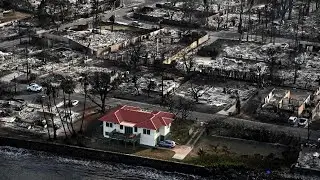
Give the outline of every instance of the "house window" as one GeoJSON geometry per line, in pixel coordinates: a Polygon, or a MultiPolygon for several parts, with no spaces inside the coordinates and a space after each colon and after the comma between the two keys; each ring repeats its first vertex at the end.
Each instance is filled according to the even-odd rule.
{"type": "Polygon", "coordinates": [[[137,132],[137,127],[134,127],[134,132],[137,132]]]}
{"type": "Polygon", "coordinates": [[[143,134],[151,135],[150,134],[150,130],[146,129],[143,129],[143,134]]]}
{"type": "Polygon", "coordinates": [[[111,127],[113,127],[113,123],[108,123],[107,121],[106,126],[107,127],[113,128],[111,127]]]}
{"type": "Polygon", "coordinates": [[[122,130],[123,129],[123,125],[120,125],[120,129],[122,130]]]}

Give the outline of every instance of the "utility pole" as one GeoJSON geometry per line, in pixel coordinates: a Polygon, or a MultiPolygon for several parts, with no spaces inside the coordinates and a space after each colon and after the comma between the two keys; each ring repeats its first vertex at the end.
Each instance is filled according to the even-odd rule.
{"type": "Polygon", "coordinates": [[[308,117],[308,143],[310,139],[310,119],[308,117]]]}
{"type": "Polygon", "coordinates": [[[16,94],[17,91],[17,85],[16,80],[16,76],[14,76],[15,88],[15,89],[14,91],[16,96],[17,92],[16,94]]]}
{"type": "Polygon", "coordinates": [[[164,101],[164,70],[162,69],[161,85],[161,93],[162,91],[161,96],[161,102],[163,105],[164,101]]]}
{"type": "Polygon", "coordinates": [[[239,41],[241,42],[242,40],[242,32],[243,34],[242,25],[242,21],[243,7],[243,0],[240,0],[240,16],[238,28],[238,33],[240,33],[239,41]]]}
{"type": "Polygon", "coordinates": [[[26,67],[27,65],[26,69],[27,67],[27,80],[29,80],[29,68],[28,55],[28,46],[26,42],[25,51],[25,57],[27,62],[26,67]]]}
{"type": "Polygon", "coordinates": [[[21,32],[20,21],[18,21],[19,33],[20,45],[21,43],[21,32]]]}

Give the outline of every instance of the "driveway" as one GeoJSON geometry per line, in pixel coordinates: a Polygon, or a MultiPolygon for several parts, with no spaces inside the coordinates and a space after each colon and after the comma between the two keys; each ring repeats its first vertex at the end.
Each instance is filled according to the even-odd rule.
{"type": "Polygon", "coordinates": [[[177,145],[176,147],[171,150],[175,152],[175,155],[171,158],[175,159],[182,160],[191,152],[193,148],[191,146],[181,145],[177,145]]]}

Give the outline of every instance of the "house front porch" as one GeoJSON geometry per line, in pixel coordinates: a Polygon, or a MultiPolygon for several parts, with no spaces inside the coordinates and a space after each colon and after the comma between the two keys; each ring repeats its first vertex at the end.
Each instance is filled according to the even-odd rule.
{"type": "Polygon", "coordinates": [[[139,134],[123,133],[117,132],[116,130],[112,130],[114,131],[107,133],[109,132],[105,132],[106,137],[110,140],[109,142],[112,142],[110,141],[112,140],[121,141],[125,143],[125,147],[126,147],[126,143],[132,143],[134,148],[135,148],[136,143],[140,143],[140,139],[141,135],[139,134]]]}

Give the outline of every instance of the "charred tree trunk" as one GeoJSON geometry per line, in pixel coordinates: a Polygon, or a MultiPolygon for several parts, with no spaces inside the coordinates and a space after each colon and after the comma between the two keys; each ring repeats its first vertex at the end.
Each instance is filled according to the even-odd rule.
{"type": "Polygon", "coordinates": [[[59,110],[56,103],[55,96],[53,96],[53,100],[55,107],[60,119],[61,123],[62,126],[64,131],[65,137],[66,138],[68,138],[66,130],[63,122],[63,118],[62,118],[59,110]]]}
{"type": "Polygon", "coordinates": [[[44,104],[43,100],[41,100],[41,104],[44,118],[45,119],[47,128],[46,127],[47,131],[49,140],[51,140],[51,137],[49,128],[49,124],[47,119],[45,115],[44,104]]]}
{"type": "Polygon", "coordinates": [[[57,139],[56,128],[54,121],[53,114],[52,115],[53,111],[52,113],[51,98],[49,94],[48,98],[49,96],[48,109],[49,113],[50,111],[50,116],[52,123],[54,135],[53,139],[56,140],[57,139]]]}
{"type": "Polygon", "coordinates": [[[72,133],[72,131],[70,129],[67,116],[67,111],[66,102],[66,98],[64,90],[63,91],[63,100],[64,106],[63,104],[64,108],[64,116],[66,121],[67,127],[68,130],[71,135],[72,133]]]}
{"type": "Polygon", "coordinates": [[[71,127],[73,134],[73,135],[77,135],[76,134],[73,124],[72,114],[71,107],[72,105],[71,100],[71,96],[70,98],[71,94],[69,92],[68,95],[68,103],[69,117],[68,115],[70,122],[71,127]]]}

